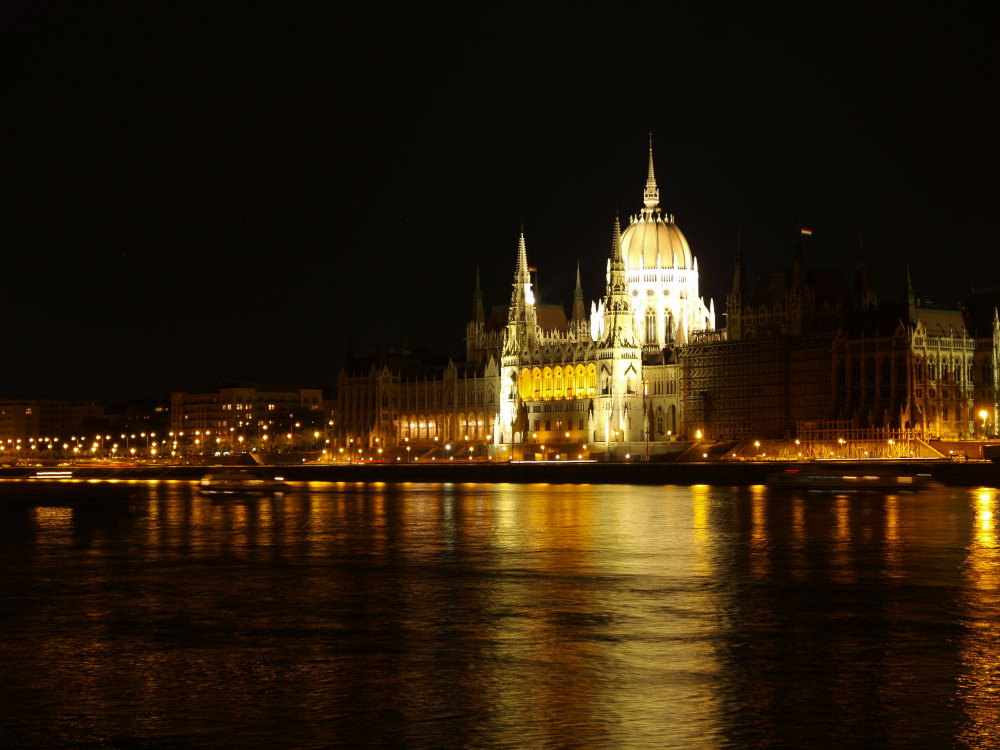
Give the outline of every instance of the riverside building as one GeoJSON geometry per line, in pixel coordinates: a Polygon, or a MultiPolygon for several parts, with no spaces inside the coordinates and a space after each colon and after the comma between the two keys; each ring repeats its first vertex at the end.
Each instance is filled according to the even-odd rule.
{"type": "Polygon", "coordinates": [[[761,277],[751,289],[738,251],[726,307],[726,328],[716,328],[715,305],[700,295],[698,261],[674,217],[661,207],[651,145],[641,208],[622,229],[617,218],[613,223],[602,298],[585,303],[579,265],[571,310],[537,299],[525,233],[517,239],[510,304],[485,311],[478,272],[462,363],[411,352],[381,352],[369,357],[348,357],[338,381],[333,457],[401,460],[471,458],[545,460],[653,458],[676,449],[676,440],[743,443],[766,440],[832,443],[929,439],[956,440],[995,435],[998,400],[996,373],[1000,363],[1000,326],[996,294],[976,295],[968,305],[948,308],[918,301],[908,281],[902,304],[879,304],[860,253],[853,283],[838,271],[810,268],[805,263],[805,230],[788,271],[761,277]]]}
{"type": "Polygon", "coordinates": [[[588,316],[579,270],[570,318],[562,307],[536,299],[529,269],[527,244],[523,231],[517,242],[510,306],[486,317],[477,275],[472,321],[466,327],[466,361],[439,363],[407,353],[348,359],[338,382],[336,433],[338,447],[353,453],[360,450],[406,451],[406,458],[478,457],[561,460],[600,456],[622,459],[665,452],[682,429],[677,352],[696,331],[715,328],[714,305],[700,297],[698,262],[673,216],[661,209],[651,146],[642,208],[622,231],[617,218],[612,229],[604,297],[591,303],[588,316]]]}

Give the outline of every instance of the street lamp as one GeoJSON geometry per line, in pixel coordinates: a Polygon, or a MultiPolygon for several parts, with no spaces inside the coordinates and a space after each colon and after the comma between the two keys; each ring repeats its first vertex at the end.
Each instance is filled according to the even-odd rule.
{"type": "Polygon", "coordinates": [[[985,440],[986,434],[986,425],[987,419],[989,415],[988,411],[985,409],[981,409],[978,415],[982,419],[983,427],[983,436],[985,440]]]}

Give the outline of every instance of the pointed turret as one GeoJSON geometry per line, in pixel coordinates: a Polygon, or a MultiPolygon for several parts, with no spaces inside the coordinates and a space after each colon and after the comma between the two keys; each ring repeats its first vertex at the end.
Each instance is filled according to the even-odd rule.
{"type": "Polygon", "coordinates": [[[742,296],[747,292],[747,285],[743,262],[741,238],[741,230],[738,230],[738,245],[732,286],[729,295],[730,299],[742,300],[742,296]]]}
{"type": "Polygon", "coordinates": [[[858,263],[855,274],[854,285],[854,295],[857,308],[863,311],[871,311],[877,307],[877,300],[871,284],[870,275],[863,250],[863,237],[859,231],[858,263]]]}
{"type": "Polygon", "coordinates": [[[617,215],[613,227],[613,236],[612,257],[609,264],[608,279],[604,308],[604,337],[605,345],[618,346],[636,346],[633,322],[633,314],[629,298],[621,246],[621,229],[617,215]]]}
{"type": "Polygon", "coordinates": [[[807,230],[803,229],[796,250],[790,284],[786,294],[786,333],[793,335],[801,335],[811,330],[814,323],[814,293],[810,285],[804,259],[804,238],[812,234],[807,230]]]}
{"type": "Polygon", "coordinates": [[[516,305],[534,305],[534,300],[529,267],[527,262],[525,236],[522,228],[519,238],[515,277],[511,305],[511,310],[516,305]]]}
{"type": "Polygon", "coordinates": [[[485,322],[483,299],[480,282],[480,270],[477,264],[476,269],[473,310],[472,317],[473,323],[482,324],[485,322]]]}
{"type": "Polygon", "coordinates": [[[612,294],[620,294],[627,306],[628,302],[624,263],[621,246],[621,226],[617,215],[613,225],[613,241],[611,262],[609,268],[609,281],[608,292],[610,300],[612,294]]]}
{"type": "Polygon", "coordinates": [[[508,327],[505,351],[510,352],[535,342],[537,321],[530,274],[526,256],[526,246],[523,228],[519,237],[516,269],[508,318],[508,327]]]}
{"type": "Polygon", "coordinates": [[[912,284],[910,268],[908,264],[906,266],[906,290],[905,290],[907,310],[909,321],[915,323],[917,319],[917,310],[918,304],[914,292],[912,284]]]}
{"type": "Polygon", "coordinates": [[[744,300],[749,298],[749,292],[743,260],[742,245],[742,230],[738,228],[737,243],[737,253],[734,268],[732,285],[726,300],[726,334],[728,339],[735,341],[743,339],[743,322],[744,300]]]}
{"type": "Polygon", "coordinates": [[[584,303],[584,299],[580,271],[580,264],[578,260],[576,275],[576,286],[574,294],[574,300],[572,314],[572,320],[574,323],[586,320],[586,311],[584,303]]]}
{"type": "Polygon", "coordinates": [[[648,165],[647,182],[644,191],[643,199],[644,205],[643,214],[647,217],[652,214],[659,212],[659,191],[655,177],[652,142],[652,134],[650,131],[649,138],[649,146],[648,165]]]}

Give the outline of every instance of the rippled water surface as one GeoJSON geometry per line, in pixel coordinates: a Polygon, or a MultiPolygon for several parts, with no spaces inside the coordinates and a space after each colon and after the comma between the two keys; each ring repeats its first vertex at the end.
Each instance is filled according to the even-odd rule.
{"type": "Polygon", "coordinates": [[[909,495],[770,494],[762,488],[450,484],[300,484],[283,497],[219,501],[200,496],[189,483],[134,484],[130,500],[80,501],[0,502],[0,744],[6,747],[582,747],[621,748],[1000,747],[1000,566],[995,489],[956,489],[909,495]]]}

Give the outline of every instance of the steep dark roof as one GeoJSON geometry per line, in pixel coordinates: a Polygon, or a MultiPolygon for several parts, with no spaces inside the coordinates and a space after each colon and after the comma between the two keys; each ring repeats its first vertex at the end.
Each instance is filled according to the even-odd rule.
{"type": "MultiPolygon", "coordinates": [[[[838,302],[849,303],[851,299],[851,290],[849,282],[840,271],[832,269],[806,269],[807,284],[812,290],[817,303],[830,302],[838,302]]],[[[751,300],[752,305],[771,305],[784,302],[787,289],[791,285],[792,271],[784,271],[763,276],[759,278],[751,300]]]]}
{"type": "Polygon", "coordinates": [[[561,305],[536,305],[536,316],[539,327],[544,331],[557,330],[564,332],[568,330],[568,321],[564,310],[561,305]]]}
{"type": "Polygon", "coordinates": [[[971,334],[977,337],[987,337],[991,335],[995,311],[1000,307],[1000,289],[973,292],[968,302],[966,310],[966,324],[971,334]]]}

